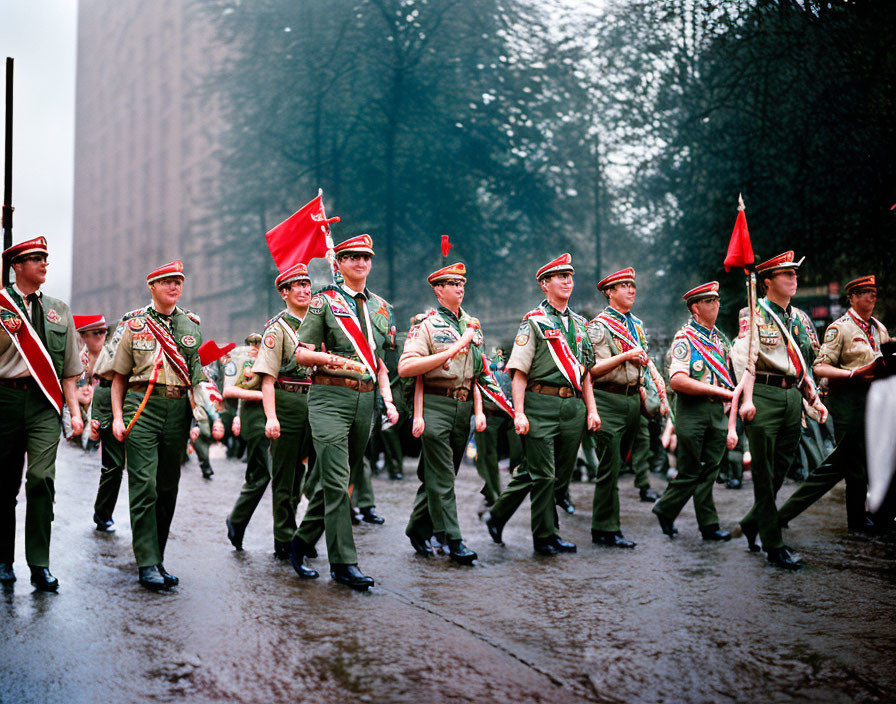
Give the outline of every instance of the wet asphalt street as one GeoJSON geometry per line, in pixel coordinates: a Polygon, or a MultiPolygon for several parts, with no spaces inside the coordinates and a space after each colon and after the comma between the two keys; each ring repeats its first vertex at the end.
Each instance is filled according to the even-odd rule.
{"type": "MultiPolygon", "coordinates": [[[[481,558],[473,568],[454,565],[444,557],[416,557],[402,531],[417,487],[411,459],[403,483],[374,478],[378,509],[387,524],[355,528],[361,568],[378,581],[371,593],[359,594],[329,581],[325,551],[313,562],[322,579],[305,583],[272,555],[270,498],[267,494],[248,529],[242,554],[231,549],[223,522],[242,484],[242,464],[218,456],[212,481],[202,480],[195,458],[185,467],[165,565],[182,583],[168,593],[151,593],[138,586],[130,543],[125,482],[116,512],[117,533],[97,533],[91,521],[100,457],[65,446],[60,448],[51,568],[62,584],[58,595],[32,592],[24,557],[24,505],[18,507],[17,582],[4,590],[0,612],[0,702],[443,702],[867,702],[896,700],[896,545],[847,535],[841,486],[793,523],[785,538],[810,565],[797,574],[781,572],[747,551],[744,539],[718,545],[701,542],[690,505],[676,523],[682,534],[672,543],[661,533],[648,504],[640,503],[630,475],[619,479],[624,533],[640,543],[633,552],[592,546],[589,533],[592,484],[573,484],[577,515],[561,517],[562,536],[579,544],[579,554],[533,558],[526,504],[504,530],[505,547],[493,544],[477,515],[480,482],[472,465],[463,465],[458,481],[458,502],[466,542],[481,558]]],[[[731,527],[752,503],[750,483],[738,492],[717,485],[715,496],[723,527],[731,527]]],[[[786,483],[780,501],[796,488],[786,483]]],[[[650,475],[657,490],[665,482],[650,475]]]]}

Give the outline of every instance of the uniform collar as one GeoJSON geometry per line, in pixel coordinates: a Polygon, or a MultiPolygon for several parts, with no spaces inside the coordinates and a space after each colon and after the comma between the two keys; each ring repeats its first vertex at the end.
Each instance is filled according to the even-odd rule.
{"type": "Polygon", "coordinates": [[[557,309],[548,302],[545,298],[540,306],[549,313],[555,315],[562,317],[568,317],[571,311],[568,305],[566,307],[562,312],[557,309]]]}
{"type": "Polygon", "coordinates": [[[356,291],[352,289],[343,282],[337,285],[352,299],[355,300],[358,295],[361,295],[365,301],[370,299],[370,294],[369,289],[365,286],[364,291],[356,291]]]}
{"type": "Polygon", "coordinates": [[[459,309],[459,315],[455,315],[451,310],[444,306],[439,305],[438,310],[439,313],[446,316],[450,320],[458,322],[464,318],[465,314],[462,308],[459,309]]]}
{"type": "Polygon", "coordinates": [[[608,305],[606,309],[609,313],[609,314],[622,320],[627,321],[631,319],[632,317],[631,313],[623,313],[612,307],[613,306],[608,305]]]}
{"type": "Polygon", "coordinates": [[[711,328],[707,328],[701,324],[697,323],[693,316],[690,319],[689,324],[697,330],[707,335],[707,336],[711,336],[715,331],[715,327],[711,328]]]}
{"type": "MultiPolygon", "coordinates": [[[[12,286],[13,291],[24,301],[28,300],[27,296],[20,290],[16,283],[13,283],[12,286]]],[[[42,299],[43,293],[38,289],[35,293],[37,294],[39,299],[42,299]]]]}
{"type": "Polygon", "coordinates": [[[789,318],[791,317],[793,308],[792,304],[788,304],[787,309],[783,308],[779,305],[767,297],[764,298],[764,299],[770,308],[777,314],[783,314],[789,318]]]}

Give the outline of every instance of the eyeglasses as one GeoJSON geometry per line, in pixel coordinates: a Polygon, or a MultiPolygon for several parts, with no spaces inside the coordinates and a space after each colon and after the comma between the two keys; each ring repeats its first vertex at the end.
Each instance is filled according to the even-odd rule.
{"type": "Polygon", "coordinates": [[[98,330],[94,330],[82,331],[80,334],[83,336],[93,336],[98,337],[106,335],[106,330],[96,329],[98,330]]]}
{"type": "Polygon", "coordinates": [[[47,255],[41,254],[34,254],[26,256],[17,259],[15,263],[35,262],[42,263],[46,263],[48,259],[47,255]]]}
{"type": "Polygon", "coordinates": [[[440,283],[444,286],[461,287],[465,287],[465,280],[461,279],[456,279],[452,280],[446,280],[440,283]]]}
{"type": "Polygon", "coordinates": [[[367,261],[371,259],[371,255],[368,253],[347,253],[340,258],[343,259],[347,259],[351,261],[356,261],[360,260],[367,261]]]}

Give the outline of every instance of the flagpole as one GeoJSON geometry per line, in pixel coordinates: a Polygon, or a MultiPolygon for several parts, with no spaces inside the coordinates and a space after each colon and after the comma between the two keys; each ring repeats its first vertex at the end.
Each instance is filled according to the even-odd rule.
{"type": "Polygon", "coordinates": [[[330,229],[330,223],[340,222],[341,218],[337,216],[331,219],[327,218],[322,196],[323,196],[322,188],[319,187],[318,196],[320,199],[320,205],[323,216],[323,221],[321,228],[324,234],[327,247],[327,253],[326,258],[330,265],[330,271],[333,282],[337,282],[336,275],[338,271],[334,250],[334,244],[330,229]]]}

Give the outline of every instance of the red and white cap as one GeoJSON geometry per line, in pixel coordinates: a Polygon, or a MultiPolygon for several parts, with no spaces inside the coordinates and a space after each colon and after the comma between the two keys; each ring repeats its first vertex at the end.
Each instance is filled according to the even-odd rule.
{"type": "Polygon", "coordinates": [[[777,271],[791,269],[798,269],[806,257],[802,257],[799,261],[794,261],[794,252],[790,250],[757,265],[756,270],[757,274],[768,276],[777,271]]]}
{"type": "Polygon", "coordinates": [[[368,234],[363,234],[348,239],[334,246],[334,253],[337,257],[341,254],[354,253],[366,253],[372,256],[375,254],[372,247],[372,237],[368,234]]]}
{"type": "Polygon", "coordinates": [[[151,272],[147,276],[147,284],[150,284],[158,280],[171,277],[178,277],[185,280],[183,268],[183,264],[180,260],[175,260],[151,272]]]}
{"type": "Polygon", "coordinates": [[[279,290],[280,288],[288,285],[296,281],[311,281],[306,264],[299,262],[278,275],[275,280],[275,288],[279,290]]]}
{"type": "Polygon", "coordinates": [[[541,267],[536,273],[536,278],[539,282],[545,277],[561,273],[567,273],[574,274],[575,272],[572,262],[571,253],[565,253],[541,267]]]}
{"type": "Polygon", "coordinates": [[[47,241],[45,237],[41,236],[11,246],[2,252],[2,260],[7,263],[12,263],[18,258],[33,254],[42,254],[48,256],[47,241]]]}
{"type": "Polygon", "coordinates": [[[719,297],[719,283],[716,281],[712,281],[693,288],[685,293],[682,297],[687,305],[706,299],[719,297]]]}
{"type": "Polygon", "coordinates": [[[73,320],[76,331],[80,333],[95,330],[105,330],[107,326],[105,319],[103,315],[73,315],[73,320]]]}
{"type": "Polygon", "coordinates": [[[442,281],[461,278],[466,280],[466,269],[464,263],[455,263],[437,270],[428,276],[427,281],[432,285],[442,281]]]}
{"type": "Polygon", "coordinates": [[[627,282],[635,283],[636,272],[631,266],[609,275],[598,282],[597,287],[599,290],[604,291],[614,285],[627,282]]]}
{"type": "Polygon", "coordinates": [[[218,347],[214,340],[208,340],[199,345],[198,352],[201,366],[205,366],[216,361],[228,353],[236,347],[236,344],[232,342],[227,344],[223,347],[218,347]]]}
{"type": "Polygon", "coordinates": [[[848,295],[859,291],[860,290],[877,290],[876,280],[874,275],[868,275],[857,278],[851,281],[844,286],[844,293],[848,295]]]}

